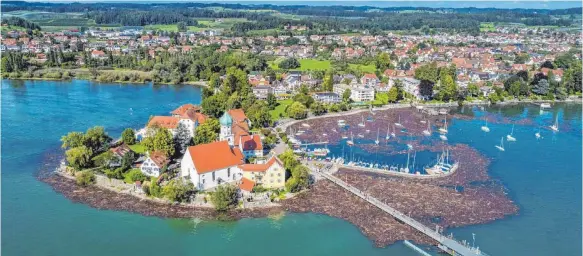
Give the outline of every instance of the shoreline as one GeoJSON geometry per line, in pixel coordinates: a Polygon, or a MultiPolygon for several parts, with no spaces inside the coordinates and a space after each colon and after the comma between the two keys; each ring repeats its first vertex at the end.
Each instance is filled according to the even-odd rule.
{"type": "Polygon", "coordinates": [[[119,80],[115,81],[107,82],[98,81],[97,79],[93,79],[84,77],[79,77],[59,78],[61,79],[55,78],[37,78],[33,77],[27,78],[18,78],[2,77],[2,80],[23,81],[68,81],[79,80],[88,81],[96,83],[122,84],[127,84],[146,85],[150,84],[155,85],[169,85],[173,86],[188,85],[201,87],[208,87],[207,81],[189,81],[177,84],[165,83],[155,83],[151,81],[145,81],[141,82],[137,81],[131,82],[133,81],[123,81],[119,80]]]}

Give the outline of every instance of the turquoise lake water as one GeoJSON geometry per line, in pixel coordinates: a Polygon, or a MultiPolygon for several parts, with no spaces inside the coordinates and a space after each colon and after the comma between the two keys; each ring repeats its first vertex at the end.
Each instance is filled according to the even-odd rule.
{"type": "MultiPolygon", "coordinates": [[[[2,255],[293,255],[418,255],[400,243],[386,248],[377,248],[353,225],[345,221],[318,214],[288,214],[280,219],[246,219],[236,222],[197,222],[193,220],[163,219],[113,211],[97,210],[81,204],[72,203],[35,177],[44,162],[46,155],[59,148],[59,137],[70,131],[83,131],[94,125],[103,125],[111,135],[116,136],[126,127],[138,128],[144,125],[150,115],[162,115],[185,103],[200,103],[200,89],[189,86],[167,86],[100,84],[84,81],[55,82],[49,81],[14,81],[2,80],[2,187],[2,255]]],[[[518,141],[506,144],[506,152],[498,152],[493,146],[512,128],[510,124],[490,124],[491,131],[488,135],[480,131],[481,121],[454,120],[450,126],[449,143],[468,143],[491,159],[490,174],[506,186],[510,196],[520,207],[519,215],[490,223],[449,230],[458,238],[471,240],[472,233],[476,233],[476,245],[491,255],[581,255],[581,132],[581,104],[558,104],[548,113],[540,115],[537,107],[494,107],[487,110],[502,116],[529,117],[539,124],[550,125],[554,120],[554,114],[558,113],[562,131],[556,134],[543,130],[543,139],[538,141],[533,137],[538,128],[532,125],[516,125],[514,134],[518,141]]]]}

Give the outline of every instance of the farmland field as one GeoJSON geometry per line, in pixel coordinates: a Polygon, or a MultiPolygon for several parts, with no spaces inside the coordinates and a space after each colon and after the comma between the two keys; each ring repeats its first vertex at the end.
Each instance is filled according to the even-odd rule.
{"type": "MultiPolygon", "coordinates": [[[[306,71],[311,70],[326,70],[330,69],[332,63],[328,60],[306,59],[297,59],[300,63],[300,67],[292,70],[306,71]]],[[[272,69],[277,70],[279,69],[278,64],[279,62],[284,60],[286,58],[278,58],[277,60],[268,62],[269,65],[272,69]]]]}
{"type": "Polygon", "coordinates": [[[374,73],[376,70],[376,66],[373,64],[366,65],[360,64],[349,64],[349,67],[353,69],[359,70],[363,72],[370,73],[374,73]]]}

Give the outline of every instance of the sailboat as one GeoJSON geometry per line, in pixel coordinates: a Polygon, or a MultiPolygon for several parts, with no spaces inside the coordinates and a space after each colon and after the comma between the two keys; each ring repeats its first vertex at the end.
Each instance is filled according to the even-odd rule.
{"type": "Polygon", "coordinates": [[[377,132],[377,137],[375,141],[375,145],[376,143],[378,146],[379,142],[379,133],[380,129],[378,129],[377,132]]]}
{"type": "Polygon", "coordinates": [[[487,120],[486,119],[486,123],[485,125],[481,127],[481,130],[485,132],[490,132],[490,129],[489,129],[487,120]]]}
{"type": "Polygon", "coordinates": [[[558,116],[557,114],[555,122],[551,127],[550,125],[551,130],[555,131],[553,132],[557,132],[559,131],[558,116]]]}
{"type": "Polygon", "coordinates": [[[347,144],[350,146],[354,145],[353,135],[351,131],[351,136],[350,140],[347,140],[347,144]]]}
{"type": "Polygon", "coordinates": [[[504,138],[502,136],[500,145],[496,145],[495,147],[499,150],[501,151],[505,151],[503,143],[504,138]]]}
{"type": "MultiPolygon", "coordinates": [[[[409,150],[413,149],[413,145],[409,143],[407,143],[407,146],[409,150]]],[[[409,133],[409,141],[411,139],[411,135],[409,133]]]]}
{"type": "Polygon", "coordinates": [[[511,133],[506,136],[508,141],[516,141],[516,138],[514,137],[513,136],[514,124],[512,127],[511,133]]]}
{"type": "Polygon", "coordinates": [[[539,129],[535,134],[535,137],[538,139],[542,138],[541,137],[540,130],[540,126],[539,129]]]}
{"type": "Polygon", "coordinates": [[[409,165],[410,153],[408,150],[407,159],[407,163],[405,167],[404,168],[400,168],[400,170],[399,171],[403,173],[409,173],[409,165]]]}
{"type": "Polygon", "coordinates": [[[447,132],[448,134],[447,123],[447,119],[445,119],[445,122],[444,127],[439,128],[439,132],[442,133],[446,134],[447,132]]]}
{"type": "Polygon", "coordinates": [[[389,140],[390,138],[390,124],[389,124],[387,129],[387,133],[385,138],[387,139],[385,140],[389,140]]]}
{"type": "Polygon", "coordinates": [[[428,126],[426,130],[423,131],[423,133],[425,136],[429,136],[431,135],[431,131],[430,122],[428,122],[428,126]]]}
{"type": "Polygon", "coordinates": [[[395,130],[396,130],[394,126],[393,127],[393,131],[391,132],[391,136],[394,137],[396,137],[395,130]]]}
{"type": "Polygon", "coordinates": [[[394,124],[399,127],[400,127],[404,126],[400,123],[400,116],[399,114],[398,121],[398,122],[394,124]]]}
{"type": "Polygon", "coordinates": [[[362,115],[362,122],[357,125],[360,127],[365,127],[364,118],[362,115]]]}
{"type": "Polygon", "coordinates": [[[439,136],[441,140],[445,141],[449,140],[448,139],[445,134],[442,134],[439,136]]]}

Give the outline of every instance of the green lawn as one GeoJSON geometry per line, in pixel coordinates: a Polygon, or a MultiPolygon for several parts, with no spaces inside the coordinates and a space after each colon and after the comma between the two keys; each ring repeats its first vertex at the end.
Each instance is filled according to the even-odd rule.
{"type": "Polygon", "coordinates": [[[495,31],[495,27],[494,23],[490,22],[484,22],[480,23],[480,32],[493,32],[495,31]]]}
{"type": "Polygon", "coordinates": [[[270,114],[273,121],[275,121],[279,119],[281,113],[284,117],[288,115],[285,112],[286,107],[294,102],[293,101],[292,99],[287,99],[285,100],[278,101],[278,106],[275,107],[275,109],[270,111],[270,114]]]}
{"type": "Polygon", "coordinates": [[[349,64],[349,66],[350,68],[359,70],[363,72],[370,73],[374,73],[376,70],[376,66],[373,64],[366,65],[360,64],[349,64]]]}
{"type": "MultiPolygon", "coordinates": [[[[315,70],[326,70],[330,69],[332,63],[328,60],[306,59],[299,59],[300,65],[300,67],[292,70],[302,71],[315,70]]],[[[281,61],[285,59],[286,58],[280,58],[276,60],[267,62],[272,69],[277,70],[279,69],[278,64],[281,61]]]]}
{"type": "Polygon", "coordinates": [[[129,146],[131,150],[132,150],[137,153],[142,154],[144,154],[146,150],[144,145],[138,144],[134,144],[129,146]]]}

